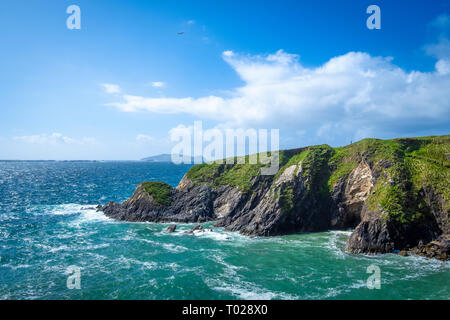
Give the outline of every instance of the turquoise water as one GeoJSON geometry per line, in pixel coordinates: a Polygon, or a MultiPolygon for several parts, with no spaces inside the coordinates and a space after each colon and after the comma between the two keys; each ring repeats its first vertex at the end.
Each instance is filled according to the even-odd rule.
{"type": "Polygon", "coordinates": [[[93,210],[84,208],[109,201],[123,201],[129,197],[138,183],[145,180],[161,180],[175,186],[189,167],[167,164],[132,162],[0,162],[0,299],[412,299],[450,299],[450,264],[418,257],[401,257],[393,254],[370,257],[347,255],[343,249],[350,233],[346,231],[294,235],[270,238],[250,238],[216,228],[209,232],[192,235],[182,234],[193,225],[180,225],[175,234],[165,234],[166,224],[116,222],[93,210]],[[70,266],[81,267],[81,289],[68,290],[66,269],[70,266]],[[381,289],[368,290],[366,283],[368,276],[367,269],[372,264],[381,269],[381,289]]]}

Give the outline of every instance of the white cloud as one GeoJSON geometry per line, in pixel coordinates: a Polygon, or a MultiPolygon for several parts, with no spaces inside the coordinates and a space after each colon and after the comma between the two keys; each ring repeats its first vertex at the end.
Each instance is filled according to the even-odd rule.
{"type": "Polygon", "coordinates": [[[436,64],[436,69],[438,73],[442,75],[446,75],[450,74],[450,59],[441,59],[443,60],[439,60],[436,64]]]}
{"type": "Polygon", "coordinates": [[[158,88],[162,88],[166,86],[166,83],[165,82],[155,81],[157,82],[152,82],[152,86],[158,88]]]}
{"type": "Polygon", "coordinates": [[[395,65],[390,57],[374,57],[364,52],[352,52],[332,58],[321,66],[311,68],[301,64],[299,56],[280,50],[274,54],[264,55],[240,55],[230,51],[223,52],[222,58],[233,68],[245,84],[231,91],[230,95],[180,98],[154,98],[124,94],[121,101],[108,104],[128,113],[142,111],[172,114],[185,113],[204,119],[211,119],[228,126],[259,127],[301,130],[321,136],[337,137],[342,136],[384,133],[388,131],[393,133],[414,132],[419,125],[421,129],[432,128],[448,128],[450,104],[450,77],[448,60],[440,59],[436,65],[436,70],[432,72],[406,71],[395,65]]]}
{"type": "Polygon", "coordinates": [[[221,54],[225,57],[232,57],[234,55],[233,51],[229,50],[227,51],[225,51],[221,54]]]}
{"type": "Polygon", "coordinates": [[[59,144],[91,144],[95,143],[95,139],[86,137],[85,138],[77,139],[62,135],[61,133],[54,133],[48,134],[45,133],[37,135],[21,136],[16,136],[12,139],[19,141],[32,144],[50,144],[54,145],[59,144]]]}
{"type": "Polygon", "coordinates": [[[101,85],[106,93],[112,94],[116,94],[121,93],[121,90],[119,86],[115,84],[111,84],[103,83],[101,85]]]}
{"type": "Polygon", "coordinates": [[[440,59],[450,58],[450,42],[449,40],[445,38],[441,38],[438,43],[432,44],[425,47],[426,53],[437,58],[440,59]]]}
{"type": "Polygon", "coordinates": [[[196,21],[194,20],[188,20],[187,23],[188,25],[192,25],[196,23],[196,21]]]}
{"type": "Polygon", "coordinates": [[[169,132],[169,137],[171,141],[178,141],[180,136],[192,136],[193,134],[194,128],[191,124],[191,126],[186,126],[182,124],[177,125],[179,126],[170,129],[169,132]]]}
{"type": "Polygon", "coordinates": [[[143,134],[138,134],[136,137],[136,141],[140,142],[141,143],[145,143],[154,142],[155,140],[155,138],[151,136],[143,134]]]}

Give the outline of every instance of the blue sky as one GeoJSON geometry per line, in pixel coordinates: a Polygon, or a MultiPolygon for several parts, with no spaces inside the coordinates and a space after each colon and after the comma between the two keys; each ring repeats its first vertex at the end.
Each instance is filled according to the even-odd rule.
{"type": "Polygon", "coordinates": [[[449,133],[450,105],[450,1],[365,1],[361,0],[327,1],[218,1],[161,1],[43,0],[39,1],[3,0],[0,4],[0,159],[96,159],[113,160],[136,159],[160,153],[169,153],[174,143],[169,139],[174,130],[192,126],[195,120],[202,120],[205,128],[280,128],[280,147],[286,148],[325,143],[336,146],[367,137],[387,138],[449,133]],[[81,30],[66,29],[66,8],[74,3],[81,8],[81,30]],[[371,3],[381,7],[381,30],[368,30],[366,9],[371,3]]]}

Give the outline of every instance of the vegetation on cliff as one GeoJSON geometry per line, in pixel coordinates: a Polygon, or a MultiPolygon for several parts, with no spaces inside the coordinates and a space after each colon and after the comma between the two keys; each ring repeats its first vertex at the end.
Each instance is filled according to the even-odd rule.
{"type": "MultiPolygon", "coordinates": [[[[446,204],[446,210],[449,211],[450,189],[449,185],[450,177],[450,163],[448,159],[450,152],[450,136],[415,138],[389,140],[384,142],[387,147],[382,157],[375,160],[389,159],[393,164],[384,170],[385,175],[378,179],[372,194],[368,199],[368,203],[371,209],[381,208],[387,215],[383,218],[400,223],[422,222],[430,217],[430,208],[431,204],[424,201],[423,193],[424,189],[431,189],[442,196],[446,204]]],[[[379,162],[374,163],[379,166],[379,162]]]]}
{"type": "MultiPolygon", "coordinates": [[[[228,185],[239,188],[243,192],[249,192],[252,184],[252,179],[258,176],[260,172],[260,169],[265,166],[257,158],[257,164],[249,164],[249,155],[241,158],[244,164],[226,164],[226,159],[223,164],[213,163],[206,163],[194,166],[187,172],[186,176],[195,183],[204,183],[209,184],[215,187],[218,187],[222,185],[228,185]]],[[[234,163],[237,163],[239,158],[235,157],[233,160],[234,163]]]]}
{"type": "Polygon", "coordinates": [[[166,205],[170,204],[171,200],[171,190],[172,190],[171,186],[165,183],[161,182],[143,182],[142,184],[144,188],[144,190],[150,194],[154,200],[158,205],[166,205]]]}

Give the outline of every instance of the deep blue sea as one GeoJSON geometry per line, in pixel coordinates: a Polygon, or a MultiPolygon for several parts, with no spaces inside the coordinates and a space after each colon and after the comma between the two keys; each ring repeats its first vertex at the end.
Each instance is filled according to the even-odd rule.
{"type": "Polygon", "coordinates": [[[116,222],[89,207],[111,201],[123,201],[131,196],[137,184],[142,181],[163,181],[175,186],[190,167],[159,163],[133,162],[0,162],[0,299],[450,299],[450,263],[418,257],[403,257],[392,254],[376,256],[348,255],[343,250],[350,231],[299,234],[269,238],[250,238],[216,228],[211,231],[190,235],[182,233],[194,225],[180,225],[174,234],[165,233],[166,224],[116,222]],[[67,284],[69,266],[80,267],[80,289],[69,289],[67,284]],[[368,289],[367,284],[369,265],[380,269],[380,289],[368,289]]]}

